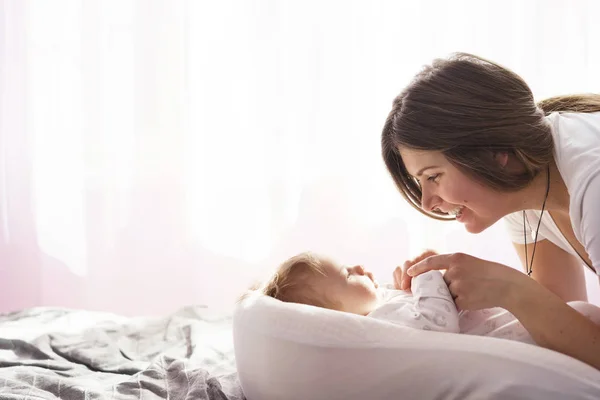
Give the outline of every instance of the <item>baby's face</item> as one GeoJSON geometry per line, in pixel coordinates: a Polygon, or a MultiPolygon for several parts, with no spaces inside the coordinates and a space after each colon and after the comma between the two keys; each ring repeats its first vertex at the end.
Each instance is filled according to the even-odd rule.
{"type": "Polygon", "coordinates": [[[323,271],[325,276],[317,278],[316,286],[320,292],[330,299],[337,303],[341,311],[364,315],[370,313],[375,307],[377,303],[377,285],[373,278],[372,274],[359,265],[350,266],[340,265],[330,260],[326,259],[322,261],[323,271]]]}

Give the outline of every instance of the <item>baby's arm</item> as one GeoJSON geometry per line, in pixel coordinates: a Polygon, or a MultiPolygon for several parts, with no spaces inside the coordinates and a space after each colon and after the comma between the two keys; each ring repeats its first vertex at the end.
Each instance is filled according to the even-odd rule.
{"type": "Polygon", "coordinates": [[[402,325],[418,329],[445,332],[459,333],[458,311],[440,272],[436,270],[416,276],[412,281],[412,289],[413,297],[399,302],[393,300],[379,307],[373,312],[369,316],[390,321],[402,325]]]}
{"type": "Polygon", "coordinates": [[[459,333],[459,322],[458,313],[456,306],[447,286],[440,271],[433,270],[413,278],[411,289],[414,296],[414,306],[423,316],[428,321],[432,330],[459,333]]]}

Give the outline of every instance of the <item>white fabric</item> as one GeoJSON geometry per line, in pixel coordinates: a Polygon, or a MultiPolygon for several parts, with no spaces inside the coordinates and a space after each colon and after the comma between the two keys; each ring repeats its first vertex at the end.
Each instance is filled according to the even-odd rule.
{"type": "MultiPolygon", "coordinates": [[[[570,205],[569,212],[573,230],[578,241],[585,247],[596,273],[600,274],[600,206],[600,137],[600,113],[552,113],[547,118],[552,127],[555,150],[554,154],[558,168],[570,194],[570,205]]],[[[538,235],[538,241],[547,239],[569,253],[580,257],[564,237],[552,219],[549,213],[544,212],[538,235]]],[[[522,212],[516,212],[505,217],[507,228],[513,242],[524,244],[522,212]]],[[[527,240],[532,240],[533,232],[537,226],[540,216],[540,211],[527,210],[526,228],[530,236],[527,240]]]]}
{"type": "Polygon", "coordinates": [[[245,299],[236,307],[233,323],[235,355],[241,385],[248,400],[300,400],[367,399],[372,400],[397,398],[408,399],[510,399],[519,398],[551,400],[600,399],[600,372],[576,360],[552,351],[522,343],[499,339],[412,329],[377,319],[299,304],[285,303],[266,296],[256,295],[245,299]]]}
{"type": "Polygon", "coordinates": [[[411,288],[412,292],[397,290],[385,287],[379,289],[380,305],[367,316],[384,320],[415,329],[429,330],[459,333],[458,312],[451,295],[440,271],[429,271],[412,279],[411,288]]]}

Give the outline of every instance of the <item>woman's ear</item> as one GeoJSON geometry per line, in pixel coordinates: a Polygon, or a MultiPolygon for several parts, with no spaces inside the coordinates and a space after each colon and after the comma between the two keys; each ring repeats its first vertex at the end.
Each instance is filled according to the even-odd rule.
{"type": "Polygon", "coordinates": [[[509,158],[509,156],[507,152],[498,152],[494,154],[494,157],[495,159],[501,167],[503,169],[507,166],[509,158]]]}

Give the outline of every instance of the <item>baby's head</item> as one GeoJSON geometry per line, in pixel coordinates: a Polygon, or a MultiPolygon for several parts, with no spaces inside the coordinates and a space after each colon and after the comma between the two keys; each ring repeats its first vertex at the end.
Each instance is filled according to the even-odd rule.
{"type": "Polygon", "coordinates": [[[298,303],[363,315],[367,314],[373,310],[377,302],[376,284],[372,274],[359,265],[349,266],[340,265],[330,259],[311,253],[305,252],[292,257],[279,266],[278,270],[263,288],[263,294],[287,302],[298,303]]]}

